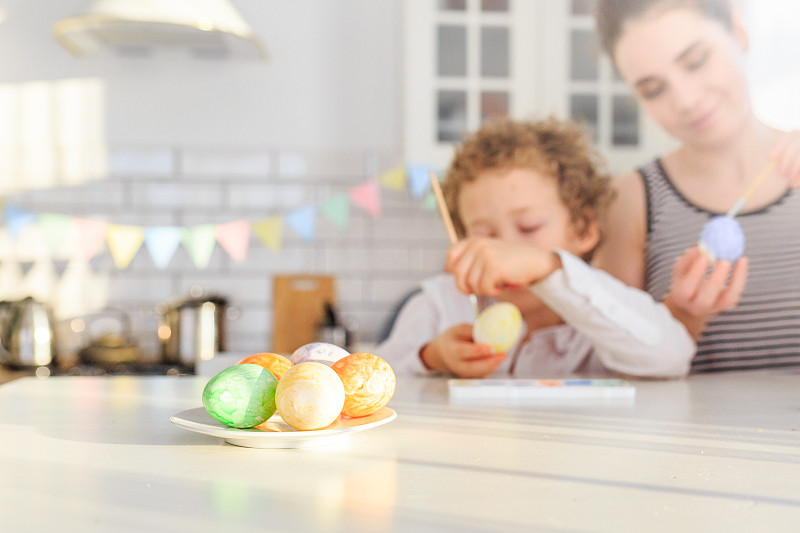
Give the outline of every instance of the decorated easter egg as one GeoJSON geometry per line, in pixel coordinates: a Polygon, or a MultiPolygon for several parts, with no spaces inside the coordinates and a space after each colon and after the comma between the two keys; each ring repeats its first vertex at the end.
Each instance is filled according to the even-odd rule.
{"type": "Polygon", "coordinates": [[[282,376],[292,365],[291,361],[287,358],[279,354],[265,352],[252,355],[245,358],[237,364],[256,364],[268,369],[279,381],[282,376]]]}
{"type": "Polygon", "coordinates": [[[359,417],[371,414],[385,406],[394,394],[396,383],[396,377],[389,363],[377,355],[366,353],[354,353],[336,361],[331,367],[339,376],[344,386],[345,398],[342,414],[351,417],[359,417]]]}
{"type": "Polygon", "coordinates": [[[211,417],[226,425],[237,428],[248,428],[258,425],[272,416],[276,410],[275,397],[278,380],[264,367],[253,364],[237,364],[223,370],[209,380],[202,393],[202,404],[211,417]]]}
{"type": "Polygon", "coordinates": [[[290,357],[290,361],[295,365],[303,362],[312,361],[323,363],[329,366],[334,362],[343,357],[349,355],[348,351],[336,345],[323,342],[313,342],[304,345],[296,349],[290,357]]]}
{"type": "Polygon", "coordinates": [[[345,400],[345,394],[343,384],[337,373],[328,366],[318,362],[309,361],[292,366],[283,376],[276,389],[276,403],[277,411],[286,423],[298,430],[310,430],[319,429],[329,425],[339,417],[345,400]]]}
{"type": "Polygon", "coordinates": [[[473,326],[473,338],[476,343],[489,344],[495,353],[505,352],[514,346],[522,333],[523,325],[521,313],[516,306],[508,302],[499,302],[489,306],[480,313],[473,326]]]}
{"type": "Polygon", "coordinates": [[[725,215],[720,215],[712,218],[706,223],[701,232],[699,243],[702,249],[710,256],[712,260],[726,260],[734,263],[744,252],[745,244],[745,236],[739,223],[732,217],[725,215]]]}

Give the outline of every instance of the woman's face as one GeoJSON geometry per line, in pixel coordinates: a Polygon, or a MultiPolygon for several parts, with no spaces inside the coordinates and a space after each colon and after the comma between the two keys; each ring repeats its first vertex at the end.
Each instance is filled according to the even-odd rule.
{"type": "Polygon", "coordinates": [[[740,130],[751,113],[744,68],[744,53],[747,43],[746,33],[737,18],[732,32],[720,23],[691,8],[675,7],[652,10],[640,17],[627,22],[614,50],[615,62],[622,77],[633,89],[643,109],[670,134],[684,143],[698,145],[714,145],[723,144],[740,130]]]}

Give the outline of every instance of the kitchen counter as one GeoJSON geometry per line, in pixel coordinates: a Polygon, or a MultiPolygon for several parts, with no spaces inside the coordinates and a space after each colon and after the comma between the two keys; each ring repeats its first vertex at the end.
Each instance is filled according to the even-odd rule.
{"type": "Polygon", "coordinates": [[[258,449],[233,446],[218,438],[187,431],[170,424],[170,416],[199,405],[205,377],[25,377],[0,386],[0,528],[4,531],[128,531],[132,532],[215,531],[423,532],[568,531],[796,531],[800,516],[800,376],[797,371],[695,375],[686,381],[636,381],[636,400],[533,401],[523,405],[466,405],[449,403],[446,379],[401,378],[390,405],[398,414],[398,419],[327,446],[302,449],[258,449]]]}

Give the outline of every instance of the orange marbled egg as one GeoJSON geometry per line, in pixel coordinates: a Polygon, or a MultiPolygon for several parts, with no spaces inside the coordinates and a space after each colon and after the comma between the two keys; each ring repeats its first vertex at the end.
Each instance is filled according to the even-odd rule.
{"type": "Polygon", "coordinates": [[[351,417],[357,417],[366,416],[377,411],[386,405],[394,394],[396,383],[396,377],[389,363],[377,355],[366,353],[354,353],[336,361],[331,367],[339,376],[344,386],[345,398],[342,414],[351,417]]]}
{"type": "Polygon", "coordinates": [[[255,364],[264,367],[269,371],[279,380],[292,365],[291,361],[287,358],[278,354],[265,352],[252,355],[247,357],[238,363],[236,364],[255,364]]]}

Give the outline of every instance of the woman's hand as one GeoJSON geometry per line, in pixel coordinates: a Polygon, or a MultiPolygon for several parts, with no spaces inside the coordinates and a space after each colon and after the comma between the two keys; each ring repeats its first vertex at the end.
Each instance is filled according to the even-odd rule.
{"type": "Polygon", "coordinates": [[[800,188],[800,131],[792,131],[782,136],[779,141],[770,153],[771,158],[776,162],[776,172],[782,177],[787,180],[792,188],[800,188]]]}
{"type": "Polygon", "coordinates": [[[682,322],[694,339],[698,339],[709,319],[718,314],[737,305],[745,285],[748,271],[748,262],[746,257],[741,257],[733,266],[727,261],[717,261],[709,273],[711,258],[697,246],[690,248],[676,260],[673,268],[672,285],[663,302],[670,310],[675,318],[682,322]]]}
{"type": "Polygon", "coordinates": [[[423,347],[420,351],[420,357],[424,365],[433,370],[439,370],[448,372],[462,378],[482,378],[494,373],[506,357],[506,353],[493,353],[490,345],[474,343],[471,324],[460,324],[445,331],[423,347]]]}
{"type": "Polygon", "coordinates": [[[556,253],[539,249],[528,244],[511,242],[493,238],[469,238],[458,242],[448,250],[445,270],[453,275],[458,289],[467,294],[479,294],[496,296],[505,288],[511,286],[527,286],[546,277],[561,266],[561,261],[556,253]]]}

